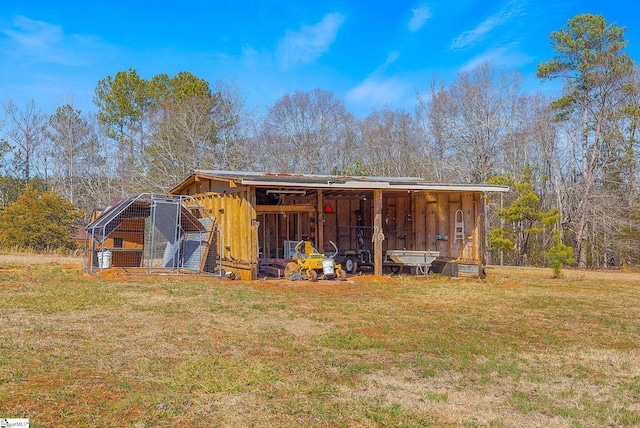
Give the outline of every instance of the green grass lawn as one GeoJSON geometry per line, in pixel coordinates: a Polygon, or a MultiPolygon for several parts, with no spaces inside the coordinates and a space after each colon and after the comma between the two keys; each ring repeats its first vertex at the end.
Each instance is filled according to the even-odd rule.
{"type": "Polygon", "coordinates": [[[566,271],[564,280],[551,279],[551,269],[489,268],[487,280],[409,277],[353,277],[348,283],[263,281],[248,283],[207,278],[88,276],[75,264],[50,262],[38,264],[0,259],[0,418],[30,418],[31,427],[192,426],[353,426],[584,427],[640,426],[640,273],[566,271]]]}

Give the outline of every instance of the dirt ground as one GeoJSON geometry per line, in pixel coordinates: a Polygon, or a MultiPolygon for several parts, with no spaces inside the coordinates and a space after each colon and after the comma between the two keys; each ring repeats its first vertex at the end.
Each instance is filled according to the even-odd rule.
{"type": "MultiPolygon", "coordinates": [[[[305,280],[295,281],[289,281],[282,278],[264,277],[255,281],[243,281],[256,287],[273,288],[284,288],[297,289],[301,288],[334,294],[344,293],[349,294],[353,289],[355,285],[375,283],[390,283],[397,282],[399,278],[409,277],[414,281],[430,281],[429,277],[396,275],[387,275],[377,276],[367,272],[352,275],[348,275],[347,281],[323,280],[314,283],[305,280]]],[[[58,266],[68,269],[83,269],[83,255],[70,255],[15,253],[0,252],[0,269],[21,268],[31,265],[49,265],[58,266]]],[[[499,282],[496,286],[503,288],[512,288],[526,285],[516,280],[529,278],[533,270],[542,279],[550,279],[551,268],[518,267],[504,266],[488,266],[486,270],[487,274],[487,282],[499,282]],[[502,282],[508,278],[516,281],[512,282],[502,282]]],[[[571,281],[587,280],[621,281],[619,273],[623,273],[625,282],[637,280],[640,285],[640,268],[626,267],[625,269],[595,270],[583,270],[568,268],[563,269],[563,279],[571,281]]],[[[195,277],[191,275],[174,275],[169,274],[153,275],[147,275],[143,273],[130,274],[120,269],[115,268],[97,272],[96,277],[117,278],[127,278],[139,282],[153,281],[160,276],[165,278],[170,277],[177,281],[195,277]]],[[[199,276],[199,280],[207,278],[213,281],[220,281],[218,277],[204,276],[199,276]]],[[[465,278],[449,278],[454,281],[459,280],[465,281],[465,278]]],[[[233,280],[225,279],[223,281],[228,282],[233,280]]]]}

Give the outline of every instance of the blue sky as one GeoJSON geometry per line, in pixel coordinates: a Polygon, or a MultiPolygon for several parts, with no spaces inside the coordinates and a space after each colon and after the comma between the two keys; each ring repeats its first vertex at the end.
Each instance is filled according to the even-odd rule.
{"type": "Polygon", "coordinates": [[[10,98],[21,104],[33,99],[43,111],[52,113],[57,106],[72,100],[77,107],[85,111],[96,110],[91,101],[98,80],[132,67],[145,79],[160,73],[172,75],[183,70],[210,81],[234,79],[250,104],[264,110],[286,93],[317,88],[331,91],[345,102],[350,111],[362,115],[377,107],[413,108],[416,89],[426,91],[433,77],[449,81],[459,72],[487,60],[508,70],[517,70],[523,75],[526,89],[557,92],[559,85],[543,84],[535,78],[535,65],[553,55],[548,36],[579,13],[603,14],[607,22],[627,27],[628,53],[640,62],[640,4],[629,0],[586,1],[508,0],[347,1],[331,0],[318,2],[258,0],[189,1],[184,3],[135,0],[111,1],[4,0],[0,5],[0,100],[10,98]]]}

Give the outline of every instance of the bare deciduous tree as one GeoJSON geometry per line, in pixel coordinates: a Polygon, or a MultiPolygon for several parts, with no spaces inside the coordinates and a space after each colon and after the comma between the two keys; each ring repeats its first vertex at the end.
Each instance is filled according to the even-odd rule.
{"type": "Polygon", "coordinates": [[[16,168],[20,171],[20,175],[25,184],[30,182],[32,175],[32,170],[36,161],[35,156],[41,145],[47,116],[37,108],[35,101],[31,100],[25,104],[24,108],[19,108],[10,98],[2,105],[7,116],[9,126],[6,132],[9,142],[13,144],[16,149],[14,152],[14,160],[16,164],[16,168]]]}
{"type": "Polygon", "coordinates": [[[213,122],[217,124],[216,129],[216,158],[211,167],[228,170],[252,170],[255,160],[251,157],[255,154],[250,146],[252,136],[256,133],[255,112],[247,106],[246,95],[242,93],[234,81],[221,81],[216,82],[215,87],[216,92],[220,97],[221,102],[214,106],[212,117],[213,122]]]}
{"type": "Polygon", "coordinates": [[[53,188],[72,203],[76,201],[76,185],[79,180],[80,160],[86,158],[82,153],[91,149],[91,129],[86,119],[82,117],[81,112],[68,103],[56,109],[56,113],[49,118],[48,125],[45,131],[46,141],[45,151],[52,161],[51,171],[54,182],[53,188]]]}
{"type": "Polygon", "coordinates": [[[457,166],[458,175],[454,177],[461,181],[483,183],[499,171],[506,161],[505,157],[510,151],[516,155],[521,140],[510,137],[515,135],[522,124],[517,117],[517,106],[520,101],[519,77],[517,73],[500,73],[490,63],[485,63],[469,71],[461,72],[449,88],[433,86],[430,102],[426,105],[428,129],[432,146],[443,158],[457,166]]]}
{"type": "Polygon", "coordinates": [[[352,130],[353,120],[347,112],[343,102],[329,92],[316,89],[309,92],[299,92],[281,97],[269,110],[263,122],[259,139],[262,146],[261,152],[267,162],[263,164],[263,169],[272,169],[285,172],[324,173],[342,170],[346,167],[344,159],[345,152],[353,155],[357,141],[352,130]]]}
{"type": "Polygon", "coordinates": [[[365,147],[365,163],[369,172],[373,175],[388,176],[415,176],[419,174],[421,157],[420,132],[415,120],[408,112],[386,108],[370,114],[361,121],[360,131],[362,135],[363,146],[365,147]]]}

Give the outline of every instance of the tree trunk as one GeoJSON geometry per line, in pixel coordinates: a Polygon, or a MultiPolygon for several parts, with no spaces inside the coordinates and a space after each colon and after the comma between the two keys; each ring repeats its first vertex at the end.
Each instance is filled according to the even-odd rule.
{"type": "Polygon", "coordinates": [[[588,111],[587,106],[585,106],[583,116],[582,155],[582,178],[585,185],[584,193],[582,196],[582,200],[578,207],[580,207],[579,220],[576,236],[576,247],[578,251],[578,268],[586,268],[587,264],[587,259],[586,250],[583,244],[584,235],[587,230],[586,202],[589,196],[589,191],[591,186],[592,174],[590,174],[588,155],[588,111]]]}

